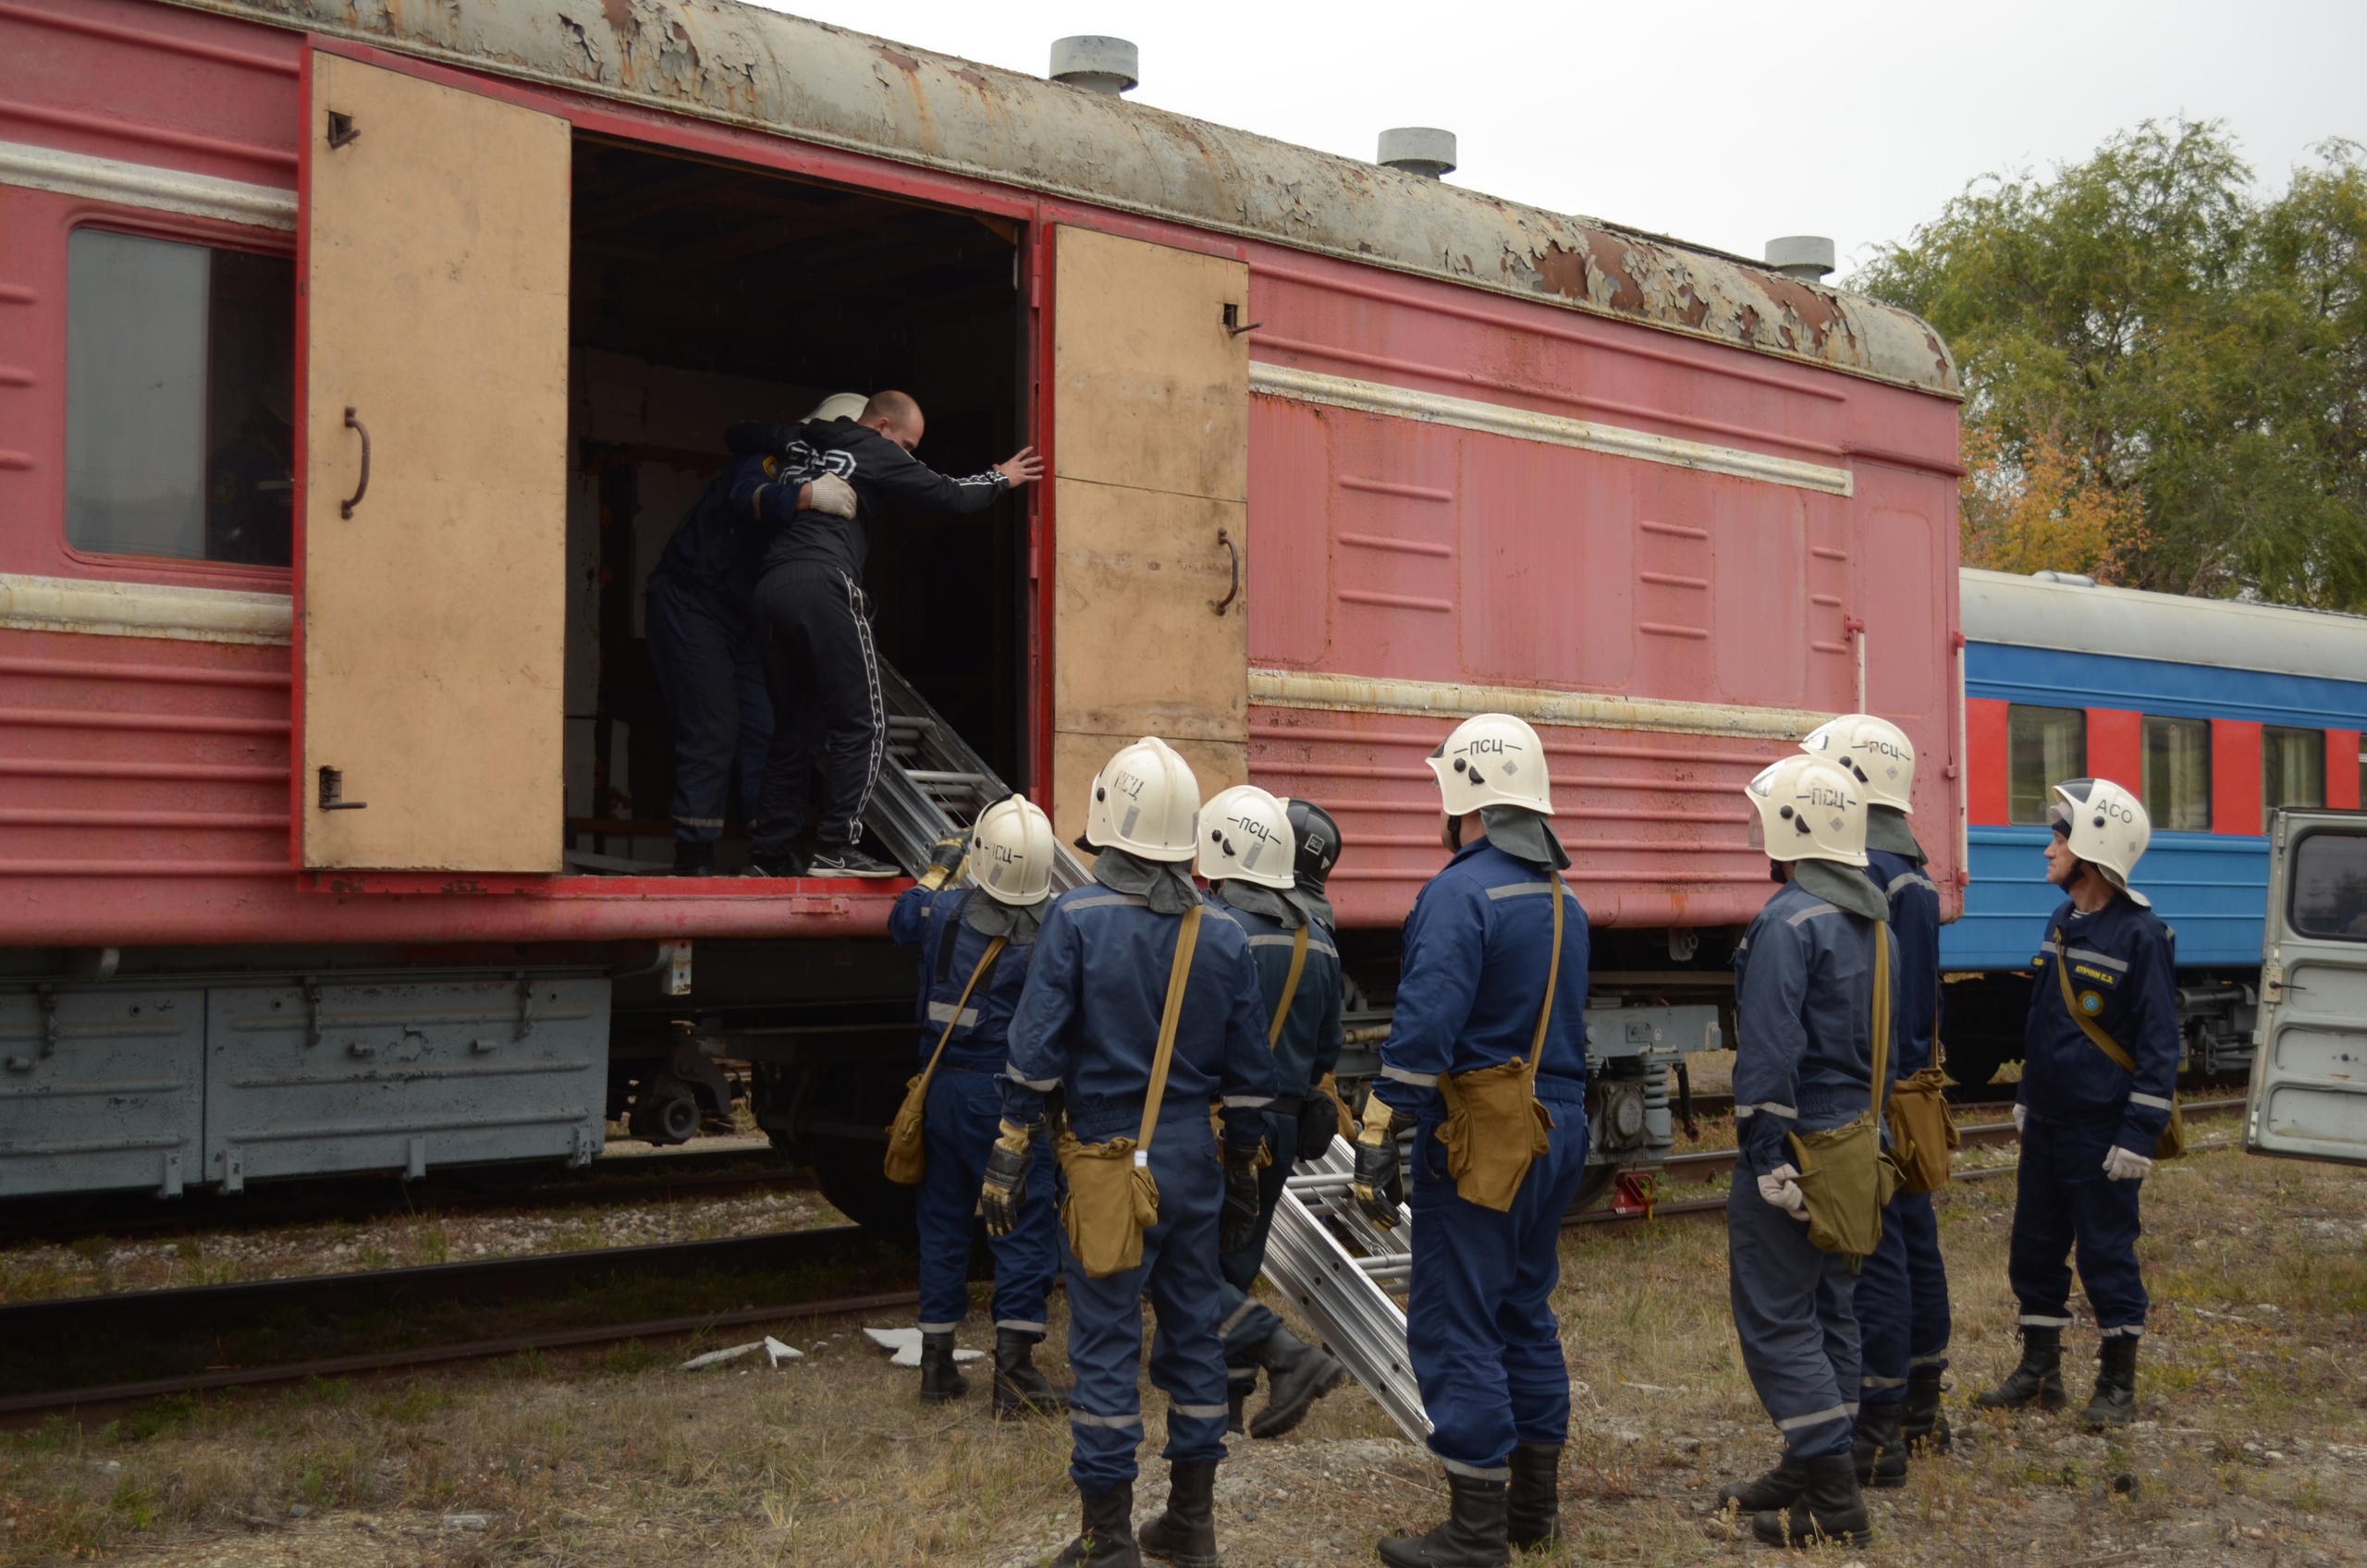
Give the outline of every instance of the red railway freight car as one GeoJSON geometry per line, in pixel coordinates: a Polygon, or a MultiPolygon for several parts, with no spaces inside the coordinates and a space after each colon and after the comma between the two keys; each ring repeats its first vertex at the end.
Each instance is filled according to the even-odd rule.
{"type": "Polygon", "coordinates": [[[1901,722],[1922,753],[1917,818],[1952,915],[1962,867],[1955,552],[1956,386],[1946,349],[1912,316],[1725,256],[773,13],[702,0],[354,8],[310,0],[0,0],[0,1195],[594,1154],[613,1114],[664,1140],[724,1111],[743,1062],[760,1122],[816,1159],[843,1207],[893,1220],[868,1171],[910,1048],[910,973],[881,935],[896,885],[659,877],[672,759],[638,607],[655,557],[740,417],[791,419],[828,391],[903,386],[930,411],[926,458],[954,471],[1036,442],[1051,475],[977,521],[890,520],[872,557],[881,646],[910,685],[903,739],[938,729],[1076,829],[1091,767],[1137,733],[1174,741],[1211,789],[1245,778],[1329,804],[1348,833],[1336,885],[1358,1039],[1384,1029],[1397,922],[1441,858],[1425,755],[1461,715],[1501,707],[1544,729],[1576,882],[1594,919],[1603,1169],[1666,1147],[1665,1067],[1712,1040],[1727,951],[1766,891],[1736,790],[1825,715],[1863,704],[1901,722]]]}

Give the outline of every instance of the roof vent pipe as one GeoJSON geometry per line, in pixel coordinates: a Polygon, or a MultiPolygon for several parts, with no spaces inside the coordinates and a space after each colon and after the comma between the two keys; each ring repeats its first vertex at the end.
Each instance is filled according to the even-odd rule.
{"type": "Polygon", "coordinates": [[[1385,129],[1380,133],[1377,163],[1422,178],[1438,178],[1456,168],[1457,141],[1453,131],[1433,128],[1411,127],[1385,129]]]}
{"type": "Polygon", "coordinates": [[[1085,35],[1057,39],[1050,47],[1050,80],[1099,94],[1116,96],[1139,86],[1139,59],[1137,46],[1128,40],[1111,37],[1085,35]]]}
{"type": "Polygon", "coordinates": [[[1772,270],[1790,277],[1810,283],[1820,282],[1836,268],[1836,251],[1834,242],[1831,238],[1816,236],[1792,236],[1770,239],[1765,246],[1765,263],[1772,270]]]}

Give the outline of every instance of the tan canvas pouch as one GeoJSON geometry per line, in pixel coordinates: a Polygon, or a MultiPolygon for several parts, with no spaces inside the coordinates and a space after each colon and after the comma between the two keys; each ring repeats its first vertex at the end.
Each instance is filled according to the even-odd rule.
{"type": "MultiPolygon", "coordinates": [[[[2096,1047],[2126,1072],[2135,1075],[2136,1061],[2112,1036],[2079,1009],[2069,978],[2069,960],[2058,937],[2055,968],[2067,1011],[2096,1047]]],[[[2168,1120],[2157,1141],[2153,1158],[2156,1161],[2178,1158],[2186,1152],[2186,1133],[2178,1097],[2174,1088],[2168,1120]]]]}
{"type": "MultiPolygon", "coordinates": [[[[1006,936],[992,937],[963,989],[925,1071],[908,1081],[906,1096],[888,1131],[888,1145],[883,1160],[883,1173],[892,1182],[914,1186],[922,1181],[926,1166],[925,1133],[926,1102],[929,1084],[971,996],[1008,943],[1006,936]]],[[[954,933],[949,929],[940,940],[953,940],[954,933]]]]}
{"type": "Polygon", "coordinates": [[[1565,920],[1565,888],[1557,873],[1551,877],[1552,942],[1547,984],[1527,1060],[1516,1058],[1489,1068],[1440,1079],[1448,1115],[1436,1134],[1447,1146],[1447,1168],[1463,1200],[1498,1212],[1509,1211],[1534,1160],[1548,1152],[1553,1118],[1533,1094],[1537,1071],[1553,1006],[1565,920]]]}
{"type": "Polygon", "coordinates": [[[1069,1190],[1061,1207],[1061,1219],[1072,1250],[1090,1278],[1105,1278],[1140,1266],[1144,1232],[1158,1221],[1159,1191],[1147,1163],[1147,1150],[1158,1121],[1203,910],[1197,904],[1183,915],[1138,1136],[1086,1145],[1063,1130],[1056,1153],[1069,1190]]]}
{"type": "Polygon", "coordinates": [[[1809,1240],[1821,1250],[1860,1257],[1871,1254],[1883,1235],[1882,1212],[1900,1186],[1900,1171],[1880,1147],[1880,1110],[1891,1026],[1888,923],[1876,922],[1872,1008],[1871,1103],[1861,1116],[1846,1125],[1811,1133],[1788,1135],[1809,1219],[1809,1240]]]}

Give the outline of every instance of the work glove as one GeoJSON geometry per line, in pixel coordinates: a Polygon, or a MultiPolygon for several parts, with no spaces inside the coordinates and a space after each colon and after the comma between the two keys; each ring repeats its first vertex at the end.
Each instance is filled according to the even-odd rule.
{"type": "Polygon", "coordinates": [[[1306,1096],[1298,1116],[1296,1158],[1303,1162],[1319,1159],[1327,1154],[1338,1131],[1338,1109],[1336,1102],[1320,1088],[1314,1088],[1306,1096]]]}
{"type": "Polygon", "coordinates": [[[851,520],[855,517],[857,508],[856,494],[846,481],[835,474],[824,473],[810,482],[808,509],[839,518],[851,520]]]}
{"type": "Polygon", "coordinates": [[[1784,1210],[1797,1220],[1806,1221],[1807,1218],[1804,1194],[1797,1182],[1799,1172],[1792,1164],[1784,1163],[1758,1177],[1757,1183],[1760,1194],[1764,1201],[1784,1210]]]}
{"type": "Polygon", "coordinates": [[[2115,1145],[2108,1149],[2102,1166],[2108,1181],[2141,1181],[2151,1172],[2153,1163],[2152,1158],[2115,1145]]]}
{"type": "Polygon", "coordinates": [[[1036,1125],[1022,1126],[1003,1118],[1000,1123],[999,1136],[989,1151],[976,1215],[985,1221],[989,1235],[1000,1238],[1013,1233],[1019,1222],[1019,1211],[1025,1199],[1025,1178],[1032,1157],[1036,1125]]]}
{"type": "Polygon", "coordinates": [[[928,867],[918,880],[921,887],[930,890],[940,889],[956,875],[965,854],[968,839],[965,834],[956,832],[940,839],[933,845],[928,867]]]}
{"type": "Polygon", "coordinates": [[[1404,1120],[1376,1094],[1369,1094],[1355,1143],[1351,1194],[1374,1224],[1383,1230],[1392,1229],[1397,1222],[1399,1207],[1404,1201],[1403,1175],[1396,1139],[1404,1120]]]}
{"type": "Polygon", "coordinates": [[[1258,1145],[1243,1146],[1228,1139],[1223,1143],[1224,1196],[1220,1220],[1219,1253],[1231,1254],[1247,1250],[1255,1243],[1261,1205],[1258,1185],[1258,1145]]]}
{"type": "Polygon", "coordinates": [[[2023,1133],[2027,1118],[2026,1107],[2017,1101],[2011,1108],[2013,1123],[2017,1136],[2023,1133]]]}

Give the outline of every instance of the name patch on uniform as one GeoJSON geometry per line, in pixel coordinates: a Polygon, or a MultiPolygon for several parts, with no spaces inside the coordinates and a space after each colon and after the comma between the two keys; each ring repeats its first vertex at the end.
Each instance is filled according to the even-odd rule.
{"type": "Polygon", "coordinates": [[[2103,971],[2080,963],[2075,963],[2072,970],[2075,974],[2107,985],[2115,984],[2117,977],[2103,971]]]}

